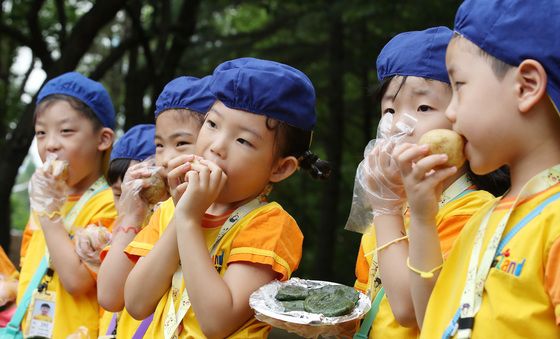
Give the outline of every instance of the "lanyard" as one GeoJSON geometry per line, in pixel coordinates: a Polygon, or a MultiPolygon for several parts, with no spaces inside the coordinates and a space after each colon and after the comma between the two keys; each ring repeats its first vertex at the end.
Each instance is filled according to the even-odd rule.
{"type": "MultiPolygon", "coordinates": [[[[174,297],[177,296],[182,284],[183,279],[181,267],[179,267],[173,276],[171,291],[170,303],[164,323],[164,335],[165,339],[175,338],[177,335],[177,330],[182,320],[188,311],[191,305],[187,291],[185,286],[183,291],[177,312],[175,312],[174,297]]],[[[264,204],[261,197],[258,197],[241,206],[234,211],[222,226],[216,238],[210,248],[210,257],[214,256],[219,246],[218,245],[223,238],[237,223],[240,220],[253,210],[264,204]]]]}
{"type": "Polygon", "coordinates": [[[560,164],[540,173],[531,179],[522,189],[516,198],[514,203],[508,211],[500,221],[483,254],[482,247],[483,239],[487,229],[489,220],[492,213],[500,200],[496,201],[486,214],[475,236],[474,243],[467,273],[466,282],[461,299],[460,305],[461,309],[460,316],[458,320],[458,327],[457,338],[471,338],[474,322],[474,317],[480,308],[485,281],[493,261],[503,233],[511,215],[517,205],[524,199],[532,195],[545,190],[559,182],[560,168],[560,164]],[[478,263],[482,252],[482,258],[478,263]]]}

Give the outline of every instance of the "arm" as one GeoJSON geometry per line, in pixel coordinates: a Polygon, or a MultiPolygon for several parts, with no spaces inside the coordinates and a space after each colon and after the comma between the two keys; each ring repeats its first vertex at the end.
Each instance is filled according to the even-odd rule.
{"type": "MultiPolygon", "coordinates": [[[[378,259],[381,279],[395,319],[403,326],[410,327],[416,326],[416,319],[411,295],[410,276],[406,264],[406,260],[408,256],[408,242],[405,240],[394,243],[378,252],[378,259]]],[[[374,218],[375,229],[378,248],[395,240],[402,237],[405,233],[403,219],[401,215],[379,215],[374,218]]]]}
{"type": "Polygon", "coordinates": [[[125,249],[134,238],[136,234],[140,231],[149,211],[149,207],[147,203],[142,200],[139,195],[140,190],[147,182],[141,180],[150,177],[151,173],[144,171],[145,164],[141,163],[130,167],[126,174],[122,184],[122,194],[119,203],[119,217],[113,231],[111,246],[99,269],[98,280],[98,288],[97,293],[99,304],[105,309],[112,312],[117,312],[122,310],[124,306],[124,288],[127,277],[134,265],[124,252],[125,249]]]}
{"type": "Polygon", "coordinates": [[[141,258],[131,270],[126,280],[124,292],[125,307],[132,317],[139,320],[144,319],[154,312],[158,303],[165,294],[171,285],[173,275],[179,266],[179,257],[177,249],[176,233],[173,223],[170,223],[160,238],[146,257],[141,258]]]}
{"type": "Polygon", "coordinates": [[[219,337],[225,337],[233,332],[249,319],[253,314],[248,301],[251,293],[261,286],[276,278],[277,274],[267,265],[236,263],[230,265],[223,278],[217,272],[211,260],[202,232],[199,222],[178,217],[173,221],[177,226],[177,237],[182,266],[183,275],[192,306],[200,326],[205,335],[210,338],[219,337]]]}
{"type": "Polygon", "coordinates": [[[257,264],[239,263],[232,264],[222,278],[214,268],[201,228],[201,220],[205,212],[216,199],[228,178],[218,166],[209,161],[201,160],[199,164],[193,164],[192,169],[187,174],[188,178],[186,188],[178,203],[175,216],[171,224],[175,226],[177,233],[177,243],[181,260],[184,281],[195,313],[201,329],[207,337],[224,337],[233,332],[249,319],[252,313],[248,302],[250,294],[259,287],[273,280],[277,275],[271,267],[257,264]]]}
{"type": "MultiPolygon", "coordinates": [[[[438,209],[438,202],[442,193],[444,180],[456,173],[457,169],[453,167],[441,168],[447,162],[447,156],[442,154],[430,155],[427,145],[404,144],[397,147],[393,153],[402,175],[410,210],[409,239],[409,262],[411,266],[420,271],[428,272],[441,265],[443,260],[437,231],[436,216],[438,209]]],[[[435,271],[432,278],[423,278],[418,274],[409,269],[411,288],[411,293],[418,325],[421,329],[428,301],[440,271],[435,271]]]]}
{"type": "Polygon", "coordinates": [[[41,216],[39,219],[44,233],[46,242],[55,272],[58,274],[61,282],[67,292],[74,296],[82,295],[89,292],[95,288],[95,280],[85,264],[76,253],[73,241],[69,237],[61,218],[53,221],[46,216],[41,216]]]}
{"type": "Polygon", "coordinates": [[[124,252],[125,249],[134,238],[136,233],[132,231],[123,232],[117,231],[123,227],[129,227],[129,225],[140,225],[134,220],[129,222],[125,216],[116,224],[110,248],[100,267],[98,275],[98,286],[97,295],[99,304],[105,309],[112,312],[117,312],[122,310],[124,306],[124,288],[127,276],[134,266],[133,262],[128,258],[124,252]]]}

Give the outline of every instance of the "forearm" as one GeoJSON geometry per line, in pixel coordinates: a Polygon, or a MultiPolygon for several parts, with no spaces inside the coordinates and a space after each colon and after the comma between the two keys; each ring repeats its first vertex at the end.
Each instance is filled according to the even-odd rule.
{"type": "MultiPolygon", "coordinates": [[[[416,326],[416,321],[413,303],[411,293],[410,278],[406,264],[406,259],[408,256],[408,243],[405,239],[394,243],[378,251],[378,261],[382,283],[390,305],[395,318],[402,326],[411,327],[416,326]]],[[[402,238],[405,234],[403,219],[401,215],[382,215],[374,218],[376,237],[378,247],[389,244],[397,239],[402,238]]]]}
{"type": "Polygon", "coordinates": [[[73,295],[82,295],[92,290],[95,286],[95,281],[86,265],[80,258],[76,252],[73,241],[70,238],[61,221],[54,222],[44,216],[40,220],[50,257],[55,271],[58,275],[61,282],[67,292],[73,295]]]}
{"type": "Polygon", "coordinates": [[[248,305],[248,298],[236,293],[218,273],[214,267],[209,254],[199,221],[177,218],[177,238],[182,270],[190,300],[201,329],[207,337],[224,337],[231,333],[241,326],[252,314],[248,305]]]}
{"type": "MultiPolygon", "coordinates": [[[[428,272],[442,264],[442,257],[440,244],[435,220],[432,222],[411,218],[409,230],[409,261],[411,266],[421,271],[428,272]]],[[[424,316],[430,296],[439,274],[439,270],[434,271],[432,278],[422,278],[419,274],[408,269],[411,283],[411,289],[415,312],[419,328],[422,327],[424,316]]]]}
{"type": "Polygon", "coordinates": [[[125,284],[124,296],[126,309],[135,319],[143,319],[153,313],[158,303],[168,290],[174,273],[179,266],[179,258],[177,248],[176,236],[174,228],[172,224],[170,224],[156,243],[153,248],[146,257],[140,259],[132,269],[129,274],[125,284]]]}
{"type": "Polygon", "coordinates": [[[134,266],[133,262],[127,257],[124,251],[130,242],[134,239],[135,233],[131,231],[127,232],[118,232],[114,234],[110,248],[100,267],[98,277],[98,288],[97,292],[99,304],[105,309],[112,312],[116,312],[121,311],[124,307],[124,287],[128,275],[134,266]]]}

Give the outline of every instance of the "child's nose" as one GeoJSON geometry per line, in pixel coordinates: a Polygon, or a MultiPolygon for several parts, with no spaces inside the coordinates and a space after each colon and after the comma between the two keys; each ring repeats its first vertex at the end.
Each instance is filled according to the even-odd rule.
{"type": "Polygon", "coordinates": [[[56,135],[50,134],[51,135],[47,135],[46,143],[45,147],[46,146],[47,151],[52,152],[56,151],[61,148],[61,144],[58,137],[56,135]]]}
{"type": "Polygon", "coordinates": [[[456,118],[455,107],[453,100],[452,100],[448,106],[445,111],[445,115],[450,122],[452,123],[456,122],[456,118]]]}
{"type": "Polygon", "coordinates": [[[226,142],[227,141],[222,138],[215,138],[210,146],[210,152],[220,158],[224,158],[227,154],[226,149],[226,142]]]}

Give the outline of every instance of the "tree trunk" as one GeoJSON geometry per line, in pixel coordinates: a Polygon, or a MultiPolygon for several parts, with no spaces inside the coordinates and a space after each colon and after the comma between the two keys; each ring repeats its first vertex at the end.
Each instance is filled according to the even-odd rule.
{"type": "Polygon", "coordinates": [[[326,146],[328,159],[332,166],[332,170],[329,180],[325,183],[326,187],[322,196],[321,213],[317,243],[317,257],[314,276],[318,279],[329,280],[333,279],[333,266],[336,249],[335,243],[336,231],[339,226],[338,221],[338,208],[340,197],[342,148],[344,119],[344,84],[343,80],[344,70],[344,36],[342,22],[340,14],[333,10],[329,21],[330,33],[328,50],[329,56],[329,82],[327,92],[329,116],[327,126],[326,146]]]}

